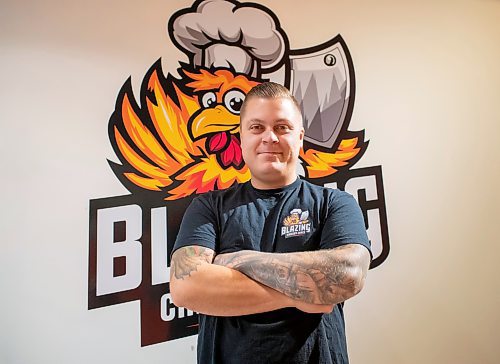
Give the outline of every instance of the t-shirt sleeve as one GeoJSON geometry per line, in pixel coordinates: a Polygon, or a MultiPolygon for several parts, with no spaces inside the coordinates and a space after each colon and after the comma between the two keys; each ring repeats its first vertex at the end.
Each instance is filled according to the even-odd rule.
{"type": "Polygon", "coordinates": [[[370,242],[367,235],[363,217],[361,210],[357,202],[353,196],[343,191],[338,190],[330,196],[328,210],[321,236],[320,249],[329,249],[338,247],[342,245],[353,243],[363,245],[371,252],[370,242]]]}
{"type": "Polygon", "coordinates": [[[192,245],[202,246],[214,250],[216,245],[217,227],[217,218],[208,198],[204,196],[200,196],[195,198],[187,208],[183,217],[181,224],[172,252],[172,255],[179,248],[192,245]]]}

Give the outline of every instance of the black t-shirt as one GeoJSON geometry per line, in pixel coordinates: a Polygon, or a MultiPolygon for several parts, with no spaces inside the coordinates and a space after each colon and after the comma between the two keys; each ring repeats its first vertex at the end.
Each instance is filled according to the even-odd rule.
{"type": "MultiPolygon", "coordinates": [[[[370,248],[360,208],[352,196],[342,191],[317,186],[298,178],[294,183],[279,189],[267,190],[257,190],[249,182],[232,187],[226,190],[209,192],[194,199],[186,211],[173,249],[196,244],[212,249],[218,254],[244,250],[253,250],[267,252],[295,252],[334,248],[351,243],[358,243],[370,248]]],[[[286,308],[264,313],[233,317],[218,317],[200,314],[200,325],[198,341],[198,363],[348,363],[342,304],[338,304],[330,314],[308,314],[294,308],[286,308]]]]}

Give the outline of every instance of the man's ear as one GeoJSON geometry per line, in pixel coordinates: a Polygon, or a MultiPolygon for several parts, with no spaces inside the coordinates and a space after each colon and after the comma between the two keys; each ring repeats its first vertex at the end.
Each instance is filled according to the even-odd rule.
{"type": "Polygon", "coordinates": [[[303,144],[305,132],[304,128],[302,127],[300,131],[300,137],[299,135],[300,140],[300,144],[301,148],[303,148],[303,144]]]}

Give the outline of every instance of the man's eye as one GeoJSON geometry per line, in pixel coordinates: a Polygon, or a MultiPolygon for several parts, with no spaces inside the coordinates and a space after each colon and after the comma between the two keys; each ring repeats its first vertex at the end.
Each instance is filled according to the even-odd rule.
{"type": "Polygon", "coordinates": [[[261,125],[251,125],[250,128],[250,130],[257,131],[261,130],[262,126],[261,128],[261,125]]]}
{"type": "Polygon", "coordinates": [[[281,132],[286,132],[290,130],[289,126],[287,125],[281,124],[283,125],[278,125],[274,128],[278,131],[281,132]]]}

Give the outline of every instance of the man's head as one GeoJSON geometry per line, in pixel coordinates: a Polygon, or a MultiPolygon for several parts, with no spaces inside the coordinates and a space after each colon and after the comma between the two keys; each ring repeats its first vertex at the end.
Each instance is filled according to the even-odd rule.
{"type": "Polygon", "coordinates": [[[255,188],[269,189],[282,187],[293,182],[297,177],[296,169],[300,150],[302,146],[304,133],[302,118],[298,103],[288,89],[279,84],[268,82],[254,87],[247,95],[240,111],[240,132],[243,157],[252,174],[252,183],[255,188]]]}
{"type": "Polygon", "coordinates": [[[289,89],[282,85],[272,82],[264,82],[255,86],[247,93],[244,101],[241,107],[240,112],[240,116],[242,120],[246,110],[248,102],[253,98],[272,99],[279,99],[277,98],[289,99],[294,105],[299,113],[301,115],[300,107],[297,101],[289,89]]]}

